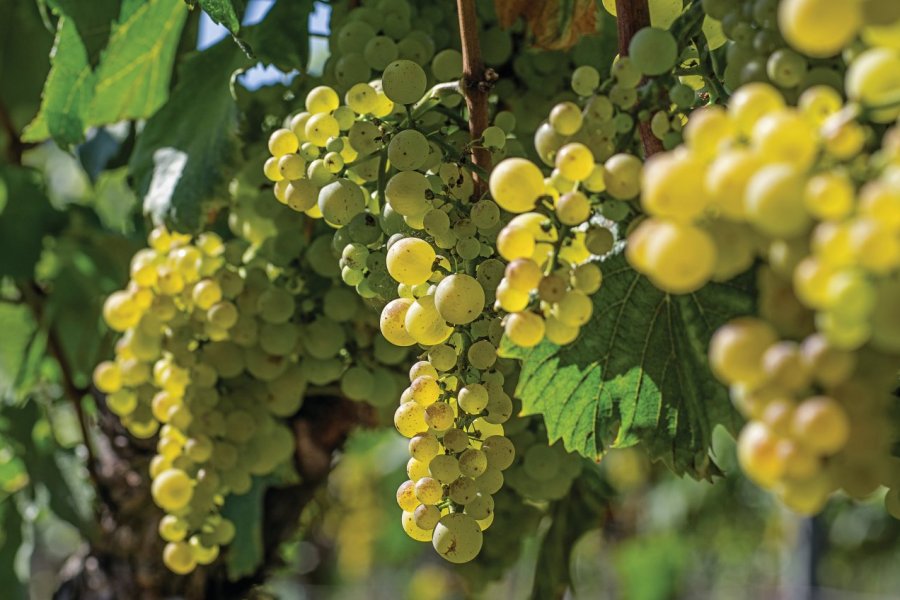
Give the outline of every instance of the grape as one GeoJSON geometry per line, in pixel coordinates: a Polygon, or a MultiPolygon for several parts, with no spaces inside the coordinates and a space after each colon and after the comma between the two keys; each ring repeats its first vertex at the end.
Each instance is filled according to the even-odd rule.
{"type": "Polygon", "coordinates": [[[441,444],[434,435],[427,434],[418,435],[410,439],[409,446],[409,451],[411,456],[416,459],[426,463],[439,454],[441,450],[441,444]]]}
{"type": "Polygon", "coordinates": [[[444,342],[452,334],[453,329],[447,325],[436,307],[434,297],[429,295],[420,298],[411,304],[406,314],[405,327],[410,336],[418,343],[425,345],[432,345],[444,342]]]}
{"type": "Polygon", "coordinates": [[[382,83],[385,95],[392,101],[401,104],[412,104],[421,99],[425,92],[426,84],[426,75],[423,69],[417,64],[409,60],[397,60],[387,65],[382,75],[382,83]]]}
{"type": "Polygon", "coordinates": [[[696,290],[710,279],[715,265],[716,248],[710,236],[701,229],[688,225],[682,225],[671,222],[662,222],[657,224],[645,247],[642,262],[646,271],[657,286],[670,293],[686,293],[696,290]]]}
{"type": "Polygon", "coordinates": [[[404,530],[413,540],[425,542],[431,539],[432,532],[421,528],[416,524],[414,513],[405,511],[402,513],[401,522],[404,530]]]}
{"type": "Polygon", "coordinates": [[[441,396],[441,389],[434,377],[426,375],[414,377],[409,387],[411,399],[421,405],[427,407],[439,400],[441,396]]]}
{"type": "Polygon", "coordinates": [[[391,246],[387,255],[387,270],[396,281],[410,285],[417,285],[426,281],[431,275],[436,256],[434,250],[426,241],[416,238],[403,238],[391,246]]]}
{"type": "Polygon", "coordinates": [[[408,171],[420,168],[428,155],[428,142],[424,135],[418,131],[411,129],[400,132],[392,138],[388,146],[388,158],[393,166],[401,171],[408,171]]]}
{"type": "Polygon", "coordinates": [[[459,564],[473,560],[480,552],[483,540],[482,532],[477,522],[471,516],[460,513],[452,513],[442,517],[435,528],[432,540],[435,550],[444,558],[450,562],[459,564]]]}
{"type": "Polygon", "coordinates": [[[538,199],[544,192],[543,176],[538,168],[528,160],[519,158],[510,158],[504,160],[495,167],[490,176],[490,190],[494,201],[506,210],[516,213],[526,212],[534,207],[538,199]]]}
{"type": "Polygon", "coordinates": [[[492,343],[485,340],[480,340],[471,345],[467,352],[467,358],[472,367],[477,369],[484,370],[491,368],[495,364],[497,357],[496,349],[492,343]]]}
{"type": "Polygon", "coordinates": [[[509,439],[503,436],[496,435],[485,438],[482,448],[484,454],[489,468],[496,469],[501,471],[505,470],[511,466],[515,458],[515,447],[509,439]]]}
{"type": "Polygon", "coordinates": [[[465,274],[455,274],[443,279],[437,287],[434,297],[435,306],[443,319],[451,324],[460,325],[470,323],[480,316],[484,308],[485,302],[485,293],[480,283],[474,278],[465,274]]]}
{"type": "Polygon", "coordinates": [[[448,484],[460,476],[458,461],[455,457],[444,454],[433,458],[429,465],[429,472],[433,478],[444,484],[448,484]]]}
{"type": "Polygon", "coordinates": [[[437,53],[432,60],[431,65],[432,72],[436,80],[441,81],[449,81],[459,79],[463,73],[462,55],[458,50],[452,49],[446,49],[437,53]]]}
{"type": "Polygon", "coordinates": [[[305,102],[306,110],[310,113],[330,113],[339,107],[340,100],[336,92],[331,88],[327,86],[317,86],[307,93],[305,102]]]}
{"type": "Polygon", "coordinates": [[[480,476],[476,480],[476,485],[480,493],[494,495],[502,488],[504,481],[504,476],[500,470],[489,465],[488,469],[480,476]]]}
{"type": "Polygon", "coordinates": [[[383,336],[391,343],[398,346],[409,346],[416,343],[406,330],[405,325],[405,321],[409,308],[412,304],[411,300],[404,298],[398,298],[388,303],[382,311],[380,319],[380,329],[383,336]]]}
{"type": "Polygon", "coordinates": [[[184,471],[177,469],[168,469],[154,478],[151,488],[152,497],[155,503],[166,511],[175,512],[187,506],[193,495],[192,481],[184,471]]]}
{"type": "Polygon", "coordinates": [[[315,114],[310,117],[305,126],[305,133],[308,140],[317,146],[324,147],[329,139],[340,135],[340,128],[336,119],[329,114],[315,114]]]}
{"type": "Polygon", "coordinates": [[[525,348],[536,346],[543,339],[545,328],[543,318],[533,313],[523,311],[509,315],[505,328],[506,334],[512,343],[525,348]]]}
{"type": "Polygon", "coordinates": [[[428,359],[435,368],[440,371],[448,371],[456,365],[457,357],[456,351],[451,347],[445,344],[437,344],[428,349],[428,359]]]}
{"type": "Polygon", "coordinates": [[[453,502],[461,505],[465,505],[474,500],[477,495],[478,491],[477,487],[473,479],[465,476],[461,476],[452,482],[449,486],[448,495],[453,502]]]}
{"type": "Polygon", "coordinates": [[[710,201],[705,189],[703,176],[707,165],[690,154],[667,154],[654,158],[645,165],[642,175],[641,184],[642,191],[641,202],[646,212],[654,216],[685,222],[694,221],[705,209],[710,201]]]}
{"type": "Polygon", "coordinates": [[[363,54],[369,66],[376,71],[380,71],[397,58],[399,53],[396,43],[390,37],[384,36],[374,36],[366,43],[363,54]]]}
{"type": "Polygon", "coordinates": [[[860,25],[861,14],[855,3],[833,3],[821,0],[785,0],[778,6],[778,21],[779,29],[790,44],[805,54],[814,57],[826,57],[836,54],[853,40],[860,25]]]}
{"type": "Polygon", "coordinates": [[[560,222],[566,225],[578,225],[586,221],[590,215],[590,204],[586,196],[582,192],[575,191],[567,193],[560,197],[555,206],[555,210],[560,222]]]}
{"type": "Polygon", "coordinates": [[[466,412],[473,415],[477,415],[484,411],[488,404],[489,399],[488,392],[482,384],[473,383],[462,388],[458,394],[458,400],[460,408],[466,412]]]}
{"type": "Polygon", "coordinates": [[[414,519],[417,526],[424,530],[431,531],[438,523],[441,516],[441,512],[437,507],[433,506],[420,505],[414,512],[414,519]]]}
{"type": "Polygon", "coordinates": [[[417,434],[428,431],[428,426],[425,420],[425,408],[414,402],[407,402],[399,406],[394,414],[394,423],[398,432],[405,437],[412,438],[417,434]]]}
{"type": "Polygon", "coordinates": [[[762,232],[772,237],[788,238],[804,233],[810,224],[810,217],[804,206],[803,199],[804,178],[794,167],[784,164],[774,164],[758,170],[748,182],[744,202],[744,207],[748,221],[762,232]]]}
{"type": "Polygon", "coordinates": [[[335,77],[338,83],[341,87],[346,88],[368,80],[371,72],[368,64],[362,54],[356,52],[345,54],[338,59],[335,65],[335,77]]]}
{"type": "Polygon", "coordinates": [[[345,96],[345,104],[356,113],[361,115],[370,113],[377,107],[377,92],[373,87],[366,83],[357,83],[350,87],[345,96]]]}
{"type": "Polygon", "coordinates": [[[190,573],[196,568],[197,562],[193,552],[189,544],[183,541],[170,542],[163,548],[163,561],[167,568],[176,574],[183,575],[190,573]]]}
{"type": "Polygon", "coordinates": [[[549,116],[549,121],[554,130],[561,135],[567,136],[575,134],[581,128],[582,122],[582,113],[580,108],[574,102],[562,102],[553,107],[549,116]]]}
{"type": "Polygon", "coordinates": [[[430,186],[426,177],[420,173],[413,171],[403,171],[393,176],[387,183],[385,190],[385,198],[393,210],[404,216],[411,216],[425,213],[428,208],[426,197],[430,186]]]}
{"type": "Polygon", "coordinates": [[[846,89],[848,97],[865,105],[877,106],[886,104],[890,107],[872,111],[871,119],[880,123],[887,123],[897,118],[900,113],[900,109],[892,99],[900,85],[900,57],[896,50],[885,48],[873,48],[864,52],[850,64],[846,77],[846,89]]]}
{"type": "Polygon", "coordinates": [[[296,152],[299,147],[299,141],[295,135],[288,129],[279,129],[272,133],[268,141],[268,147],[271,154],[275,157],[279,157],[296,152]]]}
{"type": "Polygon", "coordinates": [[[574,92],[580,96],[590,96],[600,84],[600,74],[595,68],[589,65],[584,65],[576,68],[572,75],[571,82],[571,86],[574,92]]]}
{"type": "Polygon", "coordinates": [[[616,154],[608,159],[604,164],[605,173],[604,178],[607,190],[614,198],[621,200],[629,200],[637,196],[640,191],[640,186],[642,167],[641,161],[637,157],[627,154],[616,154]]]}
{"type": "Polygon", "coordinates": [[[362,191],[358,185],[347,179],[339,179],[322,188],[318,197],[318,205],[325,219],[330,223],[341,226],[347,224],[356,216],[363,212],[365,208],[365,201],[362,191]]]}

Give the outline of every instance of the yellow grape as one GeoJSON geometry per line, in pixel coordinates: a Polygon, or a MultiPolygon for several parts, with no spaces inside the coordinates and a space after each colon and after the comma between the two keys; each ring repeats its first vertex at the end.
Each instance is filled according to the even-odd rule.
{"type": "Polygon", "coordinates": [[[330,113],[340,106],[340,99],[337,93],[333,88],[326,86],[317,86],[308,92],[305,101],[306,110],[311,113],[330,113]]]}
{"type": "Polygon", "coordinates": [[[716,247],[708,233],[694,226],[665,221],[655,227],[653,233],[646,242],[643,259],[646,272],[657,286],[670,293],[681,294],[697,290],[711,278],[716,262],[716,247]]]}
{"type": "Polygon", "coordinates": [[[185,575],[193,571],[197,565],[197,561],[189,544],[183,541],[167,543],[163,550],[163,561],[167,568],[174,573],[180,575],[185,575]]]}
{"type": "Polygon", "coordinates": [[[431,275],[436,257],[435,251],[429,243],[421,239],[409,237],[396,241],[387,252],[386,262],[388,271],[393,278],[400,283],[411,285],[416,285],[426,282],[431,275]]]}
{"type": "Polygon", "coordinates": [[[753,175],[747,185],[744,201],[744,206],[747,220],[763,233],[771,237],[788,239],[806,232],[811,223],[811,218],[804,205],[804,191],[805,177],[795,166],[786,164],[774,164],[762,168],[753,175]]]}
{"type": "Polygon", "coordinates": [[[817,133],[811,124],[794,109],[785,109],[761,117],[754,125],[751,136],[751,142],[760,155],[770,162],[781,162],[791,164],[802,170],[809,168],[818,153],[818,140],[817,133]]]}
{"type": "Polygon", "coordinates": [[[493,200],[502,208],[512,213],[522,213],[533,209],[538,199],[544,192],[544,182],[543,175],[538,167],[526,159],[520,158],[507,158],[500,162],[491,173],[489,185],[493,200]]]}
{"type": "Polygon", "coordinates": [[[826,220],[837,220],[848,216],[854,207],[855,195],[853,186],[845,172],[836,170],[817,174],[809,178],[805,185],[803,198],[806,210],[812,215],[819,219],[826,220]]]}
{"type": "Polygon", "coordinates": [[[268,141],[268,148],[271,154],[275,157],[279,157],[283,155],[295,153],[299,148],[299,141],[296,135],[290,129],[279,129],[272,133],[268,141]]]}
{"type": "Polygon", "coordinates": [[[804,54],[818,58],[825,58],[839,53],[853,41],[861,24],[861,12],[857,1],[811,0],[782,0],[779,6],[778,15],[779,29],[789,44],[804,54]]]}
{"type": "Polygon", "coordinates": [[[391,343],[397,346],[410,346],[416,343],[415,339],[410,336],[405,327],[405,321],[407,313],[413,301],[407,298],[397,298],[388,303],[382,310],[380,318],[380,329],[383,336],[391,343]]]}
{"type": "Polygon", "coordinates": [[[412,512],[420,503],[416,497],[414,481],[408,480],[401,484],[398,489],[396,494],[397,502],[401,509],[405,511],[412,512]]]}
{"type": "Polygon", "coordinates": [[[871,48],[855,58],[848,69],[845,81],[848,98],[869,106],[875,107],[889,103],[890,107],[872,111],[871,118],[877,122],[885,123],[895,120],[900,114],[900,106],[896,101],[897,90],[900,89],[900,51],[886,48],[871,48]]]}
{"type": "Polygon", "coordinates": [[[159,474],[153,481],[151,488],[151,492],[155,503],[163,509],[170,512],[179,511],[189,503],[193,495],[193,482],[185,472],[179,469],[168,469],[159,474]]]}
{"type": "Polygon", "coordinates": [[[511,312],[518,312],[525,309],[529,302],[529,293],[512,287],[508,278],[504,278],[500,283],[495,293],[498,304],[504,311],[511,312]]]}
{"type": "MultiPolygon", "coordinates": [[[[728,104],[728,114],[742,134],[749,136],[759,119],[766,115],[771,114],[784,108],[785,102],[781,94],[771,85],[764,83],[751,83],[740,87],[730,98],[728,104]]],[[[686,140],[690,127],[690,123],[685,132],[686,140]]]]}
{"type": "Polygon", "coordinates": [[[529,258],[534,254],[535,248],[535,238],[530,232],[523,228],[518,228],[507,226],[502,229],[498,235],[497,240],[497,249],[500,256],[509,261],[522,258],[529,258]]]}
{"type": "Polygon", "coordinates": [[[418,299],[409,306],[405,319],[405,331],[418,343],[429,346],[441,343],[448,339],[454,330],[444,320],[436,308],[434,296],[426,295],[418,299]]]}
{"type": "Polygon", "coordinates": [[[707,160],[715,157],[721,148],[732,141],[736,134],[735,123],[722,106],[710,105],[696,110],[691,113],[687,124],[684,130],[684,136],[685,144],[695,155],[707,160]]]}
{"type": "Polygon", "coordinates": [[[416,524],[414,512],[403,511],[401,517],[401,522],[403,530],[413,539],[417,541],[424,542],[431,541],[432,536],[432,532],[421,528],[416,524]]]}
{"type": "Polygon", "coordinates": [[[576,182],[586,179],[591,173],[594,167],[594,158],[589,148],[583,144],[575,142],[564,145],[557,153],[555,159],[555,165],[562,176],[571,181],[576,182]]]}
{"type": "Polygon", "coordinates": [[[407,402],[400,405],[396,410],[394,414],[394,421],[395,427],[400,434],[407,438],[411,438],[420,433],[428,432],[428,426],[425,420],[425,408],[416,402],[407,402]]]}
{"type": "Polygon", "coordinates": [[[545,331],[544,319],[540,316],[527,310],[509,315],[505,325],[505,332],[512,343],[525,348],[536,346],[543,339],[545,331]]]}
{"type": "Polygon", "coordinates": [[[647,161],[643,169],[641,203],[647,213],[651,215],[689,223],[698,218],[706,208],[709,201],[704,184],[704,174],[707,166],[687,151],[659,154],[647,161]]]}
{"type": "Polygon", "coordinates": [[[760,319],[746,317],[733,320],[718,329],[712,337],[709,346],[709,358],[712,371],[720,380],[727,384],[744,384],[750,386],[755,386],[764,380],[766,375],[762,362],[762,357],[767,348],[777,341],[776,333],[769,324],[760,319]]]}
{"type": "Polygon", "coordinates": [[[754,481],[760,485],[767,488],[773,486],[782,475],[785,468],[785,460],[779,438],[770,431],[762,422],[752,421],[743,428],[738,438],[737,449],[738,458],[744,472],[754,481]]]}

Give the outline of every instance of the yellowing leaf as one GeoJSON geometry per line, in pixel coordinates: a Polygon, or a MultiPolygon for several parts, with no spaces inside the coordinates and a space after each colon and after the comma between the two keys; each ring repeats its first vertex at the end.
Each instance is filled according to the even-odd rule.
{"type": "Polygon", "coordinates": [[[534,38],[534,45],[540,48],[555,50],[570,49],[582,36],[596,32],[596,4],[594,0],[549,0],[542,2],[531,0],[495,0],[495,7],[501,27],[509,27],[521,16],[526,20],[528,27],[534,38]]]}

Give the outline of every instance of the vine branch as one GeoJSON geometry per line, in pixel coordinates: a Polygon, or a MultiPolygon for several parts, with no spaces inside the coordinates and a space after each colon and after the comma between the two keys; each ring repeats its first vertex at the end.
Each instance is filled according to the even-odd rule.
{"type": "MultiPolygon", "coordinates": [[[[462,89],[469,113],[468,122],[470,134],[473,141],[480,139],[488,125],[488,92],[490,81],[481,54],[474,0],[457,0],[457,5],[463,61],[463,72],[462,89]]],[[[473,164],[487,174],[491,168],[491,154],[486,148],[473,145],[471,155],[473,164]]],[[[485,190],[486,181],[476,171],[473,175],[476,187],[476,195],[481,195],[485,190]]]]}
{"type": "Polygon", "coordinates": [[[44,307],[45,293],[34,281],[20,285],[20,290],[23,300],[30,308],[38,325],[44,324],[47,329],[47,348],[59,366],[61,377],[61,381],[65,395],[71,402],[75,411],[86,450],[87,456],[86,466],[93,485],[98,488],[97,462],[88,425],[87,416],[84,411],[83,399],[89,390],[79,386],[75,382],[72,369],[58,335],[50,322],[45,322],[45,314],[44,307]]]}
{"type": "MultiPolygon", "coordinates": [[[[618,44],[619,56],[627,56],[631,40],[639,30],[650,25],[650,14],[648,0],[616,0],[618,44]]],[[[652,132],[649,122],[639,121],[638,126],[644,152],[645,158],[663,150],[662,142],[652,132]]]]}

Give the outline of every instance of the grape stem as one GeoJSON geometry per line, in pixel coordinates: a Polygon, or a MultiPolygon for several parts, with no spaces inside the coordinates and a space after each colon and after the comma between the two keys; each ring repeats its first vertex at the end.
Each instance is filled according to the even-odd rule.
{"type": "MultiPolygon", "coordinates": [[[[641,29],[650,25],[650,16],[648,0],[616,0],[618,43],[619,56],[627,56],[630,43],[634,35],[641,29]]],[[[662,143],[652,132],[649,122],[641,121],[638,126],[645,158],[663,150],[662,143]]]]}
{"type": "MultiPolygon", "coordinates": [[[[469,114],[468,118],[469,130],[472,139],[480,139],[488,125],[488,87],[489,83],[481,54],[474,0],[457,0],[457,4],[463,60],[463,77],[461,83],[469,114]]],[[[486,148],[471,147],[472,163],[482,171],[475,170],[474,179],[477,197],[484,194],[486,181],[481,173],[489,173],[491,168],[491,154],[486,148]]]]}

